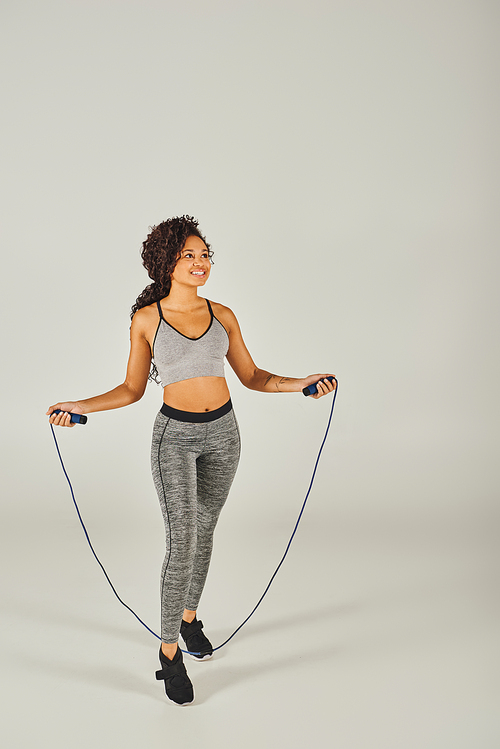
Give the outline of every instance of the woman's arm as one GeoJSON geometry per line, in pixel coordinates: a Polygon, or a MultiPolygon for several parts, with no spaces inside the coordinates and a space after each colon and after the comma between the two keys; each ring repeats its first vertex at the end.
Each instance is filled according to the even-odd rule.
{"type": "Polygon", "coordinates": [[[227,356],[228,361],[243,385],[251,389],[262,392],[300,392],[309,385],[318,382],[318,391],[312,398],[319,398],[335,389],[335,383],[327,380],[319,381],[332,375],[328,373],[310,375],[304,378],[285,377],[273,374],[256,366],[244,342],[237,319],[231,309],[217,305],[220,318],[228,332],[230,344],[227,356]]]}
{"type": "Polygon", "coordinates": [[[70,402],[60,402],[49,407],[46,415],[51,415],[54,410],[59,409],[61,413],[50,416],[50,423],[61,426],[73,426],[69,413],[85,414],[94,412],[119,408],[136,402],[143,396],[146,386],[151,364],[151,352],[149,344],[146,338],[146,316],[140,309],[133,317],[130,334],[131,346],[125,381],[115,388],[103,394],[86,399],[70,402]]]}

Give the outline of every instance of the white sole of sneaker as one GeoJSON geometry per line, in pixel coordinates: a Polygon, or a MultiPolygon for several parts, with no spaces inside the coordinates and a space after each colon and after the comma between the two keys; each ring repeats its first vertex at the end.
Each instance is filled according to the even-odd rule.
{"type": "Polygon", "coordinates": [[[202,657],[194,656],[196,655],[191,655],[190,653],[186,653],[192,660],[200,662],[201,661],[205,661],[211,659],[213,656],[213,654],[208,654],[202,657]]]}

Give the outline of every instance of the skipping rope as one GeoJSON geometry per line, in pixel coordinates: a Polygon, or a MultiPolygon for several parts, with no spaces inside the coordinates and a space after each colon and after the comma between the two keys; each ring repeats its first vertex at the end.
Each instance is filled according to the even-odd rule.
{"type": "MultiPolygon", "coordinates": [[[[313,485],[322,452],[329,432],[338,390],[338,383],[335,378],[336,384],[326,430],[318,452],[309,486],[294,528],[283,555],[264,591],[256,604],[250,613],[245,619],[221,645],[213,648],[213,652],[222,648],[237,634],[253,615],[259,607],[270,588],[287,555],[300,522],[313,485]]],[[[51,423],[50,425],[58,456],[65,476],[69,486],[74,506],[89,546],[106,579],[119,602],[134,615],[137,620],[155,637],[161,641],[161,637],[150,628],[137,614],[132,608],[125,603],[119,595],[103,565],[96,553],[78,507],[72,485],[64,464],[53,426],[51,423]]],[[[196,655],[200,654],[180,649],[185,653],[196,655]]]]}

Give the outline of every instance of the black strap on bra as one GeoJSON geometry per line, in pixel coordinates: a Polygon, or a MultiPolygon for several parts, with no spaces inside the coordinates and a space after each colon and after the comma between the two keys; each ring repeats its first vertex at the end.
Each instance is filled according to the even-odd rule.
{"type": "Polygon", "coordinates": [[[157,301],[157,305],[160,319],[163,320],[165,320],[164,319],[160,303],[161,302],[157,301]]]}

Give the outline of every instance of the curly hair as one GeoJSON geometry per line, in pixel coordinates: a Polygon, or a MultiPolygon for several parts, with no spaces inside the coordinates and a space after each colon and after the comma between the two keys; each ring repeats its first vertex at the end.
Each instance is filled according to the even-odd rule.
{"type": "MultiPolygon", "coordinates": [[[[189,236],[197,236],[205,243],[212,263],[213,252],[198,228],[198,221],[192,216],[185,215],[183,216],[170,218],[156,226],[150,227],[150,232],[142,245],[141,257],[145,268],[152,282],[141,292],[131,310],[131,319],[139,309],[159,301],[170,294],[171,284],[171,275],[180,256],[182,248],[189,236]]],[[[160,383],[157,369],[154,363],[148,379],[160,383]]]]}

